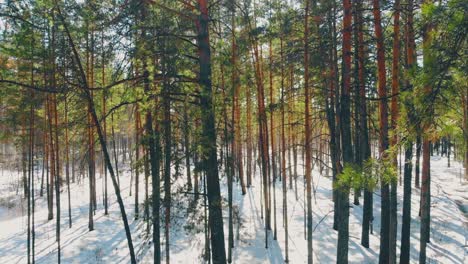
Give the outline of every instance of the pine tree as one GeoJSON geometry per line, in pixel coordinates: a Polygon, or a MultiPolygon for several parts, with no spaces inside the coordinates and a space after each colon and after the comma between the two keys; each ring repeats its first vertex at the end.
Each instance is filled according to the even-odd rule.
{"type": "MultiPolygon", "coordinates": [[[[403,211],[402,220],[401,239],[400,260],[400,264],[405,264],[410,262],[410,239],[411,217],[411,200],[412,178],[412,168],[413,146],[413,142],[410,141],[405,144],[405,154],[404,177],[403,211]]],[[[413,22],[413,9],[414,5],[413,0],[408,0],[406,12],[405,37],[406,55],[406,62],[405,66],[406,70],[411,70],[414,66],[415,58],[414,47],[415,49],[413,22]]],[[[407,113],[406,115],[408,120],[414,120],[414,107],[410,99],[406,99],[404,103],[407,108],[407,113]]],[[[406,79],[405,85],[410,92],[412,88],[410,81],[406,79]]]]}
{"type": "MultiPolygon", "coordinates": [[[[386,152],[389,146],[388,137],[388,119],[387,98],[386,77],[385,54],[384,39],[381,20],[380,4],[378,0],[373,0],[373,9],[375,34],[377,45],[378,88],[379,104],[379,147],[380,159],[385,160],[387,156],[386,152]]],[[[389,259],[389,255],[390,243],[389,239],[390,233],[390,196],[389,183],[381,176],[381,219],[380,242],[380,246],[379,263],[388,263],[389,259]]]]}
{"type": "Polygon", "coordinates": [[[226,258],[223,225],[221,200],[216,149],[216,133],[214,123],[214,115],[212,105],[212,93],[211,70],[211,52],[209,42],[209,34],[208,27],[209,23],[208,4],[206,0],[198,0],[198,5],[200,16],[197,22],[198,43],[200,72],[199,79],[200,79],[201,93],[200,103],[202,108],[203,137],[202,142],[203,153],[202,160],[207,179],[206,183],[210,217],[209,218],[211,233],[211,247],[213,263],[226,263],[226,258]]]}
{"type": "Polygon", "coordinates": [[[304,148],[305,156],[305,177],[307,197],[306,199],[307,207],[307,243],[308,255],[307,259],[309,264],[313,263],[313,252],[312,229],[312,197],[311,184],[312,180],[311,169],[311,139],[310,116],[310,94],[309,71],[309,19],[310,1],[306,0],[305,6],[304,31],[304,79],[305,101],[305,150],[304,148]]]}

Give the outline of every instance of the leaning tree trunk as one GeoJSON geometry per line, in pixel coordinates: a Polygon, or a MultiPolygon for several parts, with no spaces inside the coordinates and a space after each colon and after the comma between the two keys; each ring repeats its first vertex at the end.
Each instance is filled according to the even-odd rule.
{"type": "Polygon", "coordinates": [[[85,98],[88,103],[89,109],[93,120],[96,127],[99,140],[104,153],[105,162],[110,175],[112,180],[113,185],[117,198],[122,218],[124,224],[125,232],[128,244],[131,261],[132,264],[136,264],[136,259],[130,230],[125,209],[121,195],[119,185],[118,187],[116,176],[113,169],[102,129],[100,123],[99,119],[96,112],[87,82],[86,75],[79,55],[65,19],[61,13],[60,8],[58,8],[58,14],[63,25],[66,36],[73,52],[74,66],[77,70],[80,78],[81,89],[85,98]]]}

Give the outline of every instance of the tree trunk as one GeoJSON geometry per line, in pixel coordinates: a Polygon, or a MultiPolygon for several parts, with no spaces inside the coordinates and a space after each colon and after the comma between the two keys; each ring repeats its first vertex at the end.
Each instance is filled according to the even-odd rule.
{"type": "Polygon", "coordinates": [[[422,151],[423,156],[422,161],[422,170],[421,179],[422,183],[421,188],[421,218],[420,233],[421,231],[420,240],[420,244],[419,263],[426,263],[426,248],[430,238],[429,232],[430,232],[430,194],[430,141],[424,137],[423,142],[422,151]]]}
{"type": "MultiPolygon", "coordinates": [[[[430,175],[430,157],[433,153],[432,152],[433,148],[427,134],[431,123],[422,123],[423,141],[422,150],[423,154],[422,163],[421,186],[421,222],[420,229],[421,233],[420,238],[420,252],[419,259],[420,263],[426,263],[426,247],[430,240],[430,206],[431,202],[430,175]]],[[[433,26],[431,21],[429,21],[424,25],[423,40],[423,67],[430,69],[432,66],[433,55],[431,50],[432,42],[432,36],[433,26]]],[[[426,83],[424,89],[424,96],[427,97],[431,96],[432,92],[432,87],[430,83],[426,83]]],[[[422,5],[432,5],[432,0],[424,0],[422,5]]]]}
{"type": "Polygon", "coordinates": [[[158,264],[161,263],[160,233],[160,211],[159,213],[160,205],[160,161],[161,153],[160,138],[160,134],[158,126],[156,124],[156,129],[153,130],[152,123],[153,125],[153,119],[151,111],[148,111],[146,115],[146,129],[149,136],[149,146],[151,167],[152,185],[152,205],[153,239],[154,263],[158,264]]]}
{"type": "Polygon", "coordinates": [[[55,191],[56,193],[56,229],[57,243],[58,253],[57,251],[58,263],[60,264],[61,260],[61,234],[60,221],[61,217],[60,202],[60,194],[61,178],[60,174],[61,169],[59,157],[60,157],[59,150],[58,124],[58,120],[57,101],[56,95],[54,93],[54,99],[53,97],[54,105],[55,139],[55,143],[56,167],[55,191]]]}
{"type": "Polygon", "coordinates": [[[420,187],[420,161],[422,144],[421,139],[421,134],[418,130],[417,132],[416,143],[416,148],[415,175],[415,187],[419,189],[420,187]]]}
{"type": "MultiPolygon", "coordinates": [[[[359,155],[360,155],[359,162],[359,166],[363,167],[363,162],[366,162],[370,157],[371,152],[370,149],[367,113],[365,69],[365,53],[364,49],[365,45],[364,40],[362,10],[362,3],[357,0],[355,7],[355,21],[357,29],[357,36],[355,46],[357,46],[357,81],[359,88],[356,92],[359,93],[359,104],[356,108],[359,113],[359,119],[358,130],[360,146],[356,146],[356,148],[360,148],[359,155]]],[[[363,219],[361,237],[361,243],[364,247],[369,248],[369,234],[372,221],[373,197],[373,192],[368,185],[369,179],[365,178],[363,189],[364,194],[363,209],[363,219]]]]}
{"type": "Polygon", "coordinates": [[[270,104],[269,108],[270,112],[270,129],[271,155],[271,168],[270,172],[272,172],[273,182],[273,221],[274,225],[273,230],[274,234],[273,235],[273,239],[276,240],[277,238],[276,203],[276,184],[277,175],[276,153],[275,146],[274,123],[274,110],[273,106],[274,102],[273,93],[273,60],[272,47],[271,36],[269,42],[269,86],[270,104]]]}
{"type": "Polygon", "coordinates": [[[165,221],[165,235],[166,245],[165,249],[166,255],[166,263],[170,262],[170,239],[169,235],[170,223],[171,201],[171,149],[172,145],[171,134],[171,119],[170,106],[169,89],[170,89],[168,81],[165,80],[163,86],[163,105],[164,119],[163,123],[164,129],[164,190],[165,221]]]}
{"type": "Polygon", "coordinates": [[[285,102],[284,71],[284,65],[283,42],[283,38],[281,35],[280,41],[281,63],[281,153],[282,151],[281,160],[282,179],[283,203],[283,220],[285,232],[285,263],[289,262],[288,242],[289,238],[288,227],[288,218],[287,195],[287,185],[286,160],[286,150],[285,127],[285,106],[286,102],[285,102]]]}
{"type": "Polygon", "coordinates": [[[255,166],[255,160],[253,159],[252,150],[252,136],[253,138],[252,131],[252,107],[250,85],[249,85],[245,87],[246,93],[246,121],[247,125],[246,130],[246,134],[247,166],[246,170],[247,178],[247,187],[250,187],[252,184],[252,166],[255,166]]]}
{"type": "Polygon", "coordinates": [[[235,19],[235,8],[236,2],[233,0],[231,10],[232,14],[231,23],[232,32],[231,39],[231,54],[232,74],[231,79],[233,87],[233,111],[234,117],[233,121],[234,135],[234,147],[232,150],[233,152],[238,175],[240,180],[242,195],[246,195],[246,188],[244,178],[243,166],[242,157],[242,141],[241,136],[240,115],[240,111],[241,111],[239,102],[240,92],[240,82],[238,70],[237,66],[238,56],[238,49],[236,39],[235,26],[236,28],[235,19]]]}
{"type": "MultiPolygon", "coordinates": [[[[377,44],[377,56],[378,78],[378,95],[380,99],[379,102],[379,145],[380,159],[385,160],[387,155],[386,152],[388,148],[388,123],[387,96],[386,80],[385,57],[384,39],[381,22],[381,13],[379,0],[373,0],[373,9],[375,32],[377,44]]],[[[390,235],[390,197],[389,183],[385,181],[381,181],[381,219],[380,242],[379,264],[389,263],[390,235]]]]}
{"type": "MultiPolygon", "coordinates": [[[[259,54],[259,46],[254,36],[250,36],[251,44],[253,49],[253,53],[255,72],[255,76],[257,91],[258,124],[259,138],[258,145],[261,165],[262,181],[262,186],[265,216],[265,248],[268,248],[268,230],[271,230],[271,217],[270,204],[269,180],[269,164],[270,164],[268,152],[268,130],[267,117],[265,107],[265,94],[263,80],[263,73],[261,65],[261,58],[259,54]]],[[[254,28],[249,24],[250,29],[254,28]]]]}
{"type": "MultiPolygon", "coordinates": [[[[355,1],[354,4],[352,2],[352,11],[354,23],[353,30],[354,52],[353,61],[354,65],[353,72],[354,79],[353,88],[354,110],[353,114],[354,118],[353,141],[353,147],[354,163],[360,167],[361,167],[363,162],[361,152],[362,147],[361,147],[364,143],[360,142],[361,138],[360,133],[360,123],[361,113],[360,115],[361,105],[360,87],[361,85],[360,81],[359,61],[360,57],[359,50],[363,44],[362,42],[359,42],[360,33],[358,13],[362,10],[358,10],[358,1],[355,1]]],[[[361,188],[354,188],[354,197],[353,205],[360,205],[359,198],[361,194],[361,188]]]]}
{"type": "MultiPolygon", "coordinates": [[[[107,134],[106,117],[107,113],[106,112],[106,96],[107,92],[103,90],[102,99],[102,104],[103,110],[102,115],[103,133],[104,139],[107,143],[107,134]]],[[[107,174],[107,170],[104,165],[104,205],[105,215],[108,215],[108,199],[107,174]]],[[[105,86],[105,66],[104,35],[104,31],[101,31],[101,44],[103,49],[102,54],[102,86],[105,86]]]]}
{"type": "MultiPolygon", "coordinates": [[[[35,118],[33,105],[31,105],[30,110],[30,179],[31,177],[30,186],[30,192],[28,198],[30,197],[31,199],[32,222],[31,225],[31,254],[32,252],[31,261],[34,264],[35,262],[35,202],[34,169],[35,168],[34,163],[35,143],[34,139],[35,129],[35,118]]],[[[34,67],[31,62],[31,84],[34,85],[34,67]]],[[[35,94],[32,90],[31,99],[34,103],[35,98],[35,94]]],[[[34,45],[34,38],[33,43],[34,45]]]]}
{"type": "MultiPolygon", "coordinates": [[[[413,142],[408,142],[405,146],[404,182],[403,207],[401,239],[400,260],[400,264],[408,264],[410,261],[410,240],[411,218],[411,200],[412,176],[413,142]]],[[[407,3],[405,32],[406,38],[406,69],[411,70],[414,66],[415,58],[415,54],[414,50],[415,46],[414,38],[413,19],[413,0],[409,0],[407,3]]],[[[407,118],[411,123],[414,116],[415,115],[411,113],[413,108],[412,102],[409,100],[404,102],[408,109],[407,118]]],[[[408,90],[412,90],[412,86],[409,80],[405,80],[406,84],[408,90]]]]}
{"type": "MultiPolygon", "coordinates": [[[[235,106],[233,106],[231,115],[231,119],[228,119],[226,107],[224,107],[225,113],[225,137],[228,142],[226,142],[226,169],[228,189],[228,263],[232,263],[232,248],[234,247],[234,243],[233,222],[233,178],[235,174],[234,163],[235,152],[234,154],[235,146],[235,141],[234,137],[233,132],[234,127],[228,131],[227,121],[235,122],[235,106]]],[[[224,92],[224,79],[222,76],[222,80],[223,94],[224,92]]],[[[223,66],[221,66],[221,71],[223,76],[223,66]]]]}
{"type": "Polygon", "coordinates": [[[411,192],[412,182],[411,184],[413,146],[412,142],[406,144],[405,149],[404,181],[403,209],[402,221],[401,238],[400,264],[405,264],[410,262],[410,238],[411,216],[411,192]]]}
{"type": "Polygon", "coordinates": [[[184,102],[184,110],[183,114],[184,122],[184,140],[185,160],[186,174],[187,180],[188,190],[192,190],[192,180],[191,173],[190,158],[191,154],[190,141],[190,130],[189,126],[188,107],[188,102],[189,98],[187,95],[184,102]]]}
{"type": "MultiPolygon", "coordinates": [[[[293,180],[294,176],[293,171],[293,165],[292,150],[294,143],[292,139],[292,132],[293,134],[292,125],[292,118],[293,112],[292,114],[293,94],[294,96],[293,89],[293,79],[292,66],[289,66],[289,70],[288,75],[289,75],[288,102],[287,100],[288,110],[288,134],[287,138],[288,146],[287,153],[288,151],[288,160],[289,182],[289,187],[292,191],[293,187],[293,180]]],[[[286,104],[286,102],[283,101],[283,104],[286,104]]]]}
{"type": "MultiPolygon", "coordinates": [[[[400,47],[400,7],[400,0],[395,0],[394,7],[394,15],[393,50],[392,73],[392,95],[397,95],[399,92],[399,69],[400,47]]],[[[396,251],[397,229],[397,178],[391,180],[390,205],[390,227],[389,244],[390,248],[389,255],[389,263],[396,263],[396,251]]],[[[392,96],[391,103],[391,126],[392,130],[396,131],[399,114],[398,96],[392,96]]],[[[398,140],[396,132],[391,139],[391,146],[395,146],[398,140]]],[[[395,156],[392,162],[395,167],[395,171],[397,171],[397,156],[395,156]]]]}
{"type": "Polygon", "coordinates": [[[211,53],[210,48],[208,22],[209,24],[208,5],[207,0],[198,0],[198,6],[200,13],[199,20],[197,21],[198,39],[199,59],[200,71],[199,75],[200,85],[202,89],[201,92],[200,104],[202,108],[202,123],[203,121],[202,146],[203,152],[202,161],[206,175],[207,192],[210,216],[209,218],[211,233],[211,246],[213,263],[217,264],[226,262],[226,256],[225,249],[221,199],[219,182],[216,146],[215,117],[213,109],[212,96],[211,69],[211,53]]]}
{"type": "MultiPolygon", "coordinates": [[[[160,230],[160,165],[161,155],[160,134],[157,117],[155,123],[153,120],[153,114],[151,109],[146,110],[145,122],[145,130],[148,137],[147,148],[149,151],[149,161],[151,165],[152,191],[152,199],[151,203],[152,205],[153,243],[153,248],[154,254],[153,259],[153,263],[157,264],[161,264],[160,230]],[[153,130],[153,123],[157,124],[153,130]]],[[[152,92],[149,81],[149,72],[147,69],[147,58],[143,57],[143,61],[144,91],[148,96],[152,95],[152,92]]],[[[137,107],[136,112],[138,116],[136,126],[136,135],[138,141],[139,139],[139,129],[141,126],[141,121],[139,112],[137,107]]],[[[146,19],[146,11],[143,5],[142,13],[142,17],[146,19]]],[[[146,30],[143,30],[142,37],[145,41],[147,39],[146,30]]],[[[137,146],[136,153],[138,154],[140,142],[137,141],[136,146],[137,146]]],[[[135,194],[138,198],[138,189],[136,187],[135,194]]],[[[149,205],[149,200],[145,202],[149,205]]],[[[148,210],[148,218],[149,216],[149,208],[148,210]]],[[[158,104],[157,99],[155,104],[158,104]]],[[[157,105],[153,107],[156,109],[157,105]]],[[[148,233],[149,231],[149,225],[148,226],[148,233]]],[[[147,219],[148,223],[149,223],[149,219],[147,219]]]]}
{"type": "Polygon", "coordinates": [[[48,140],[49,146],[48,150],[49,158],[49,171],[50,169],[48,180],[48,220],[52,220],[53,218],[53,195],[54,187],[55,169],[54,148],[52,128],[52,102],[50,94],[47,98],[47,108],[48,117],[47,115],[48,123],[48,140]]]}
{"type": "MultiPolygon", "coordinates": [[[[464,174],[464,179],[468,181],[468,89],[466,89],[464,94],[462,94],[463,117],[463,126],[464,146],[464,158],[463,156],[464,162],[464,169],[465,167],[464,174]]],[[[457,153],[456,150],[455,153],[457,153]]]]}
{"type": "Polygon", "coordinates": [[[66,166],[66,178],[67,184],[68,204],[69,225],[69,229],[70,228],[72,227],[71,210],[70,182],[69,167],[69,149],[68,128],[68,108],[67,95],[65,95],[65,101],[64,99],[65,105],[65,156],[66,162],[65,160],[66,166]]]}
{"type": "MultiPolygon", "coordinates": [[[[31,228],[31,207],[32,201],[35,197],[30,197],[33,191],[31,182],[34,180],[33,167],[34,160],[33,155],[33,132],[34,134],[33,126],[33,122],[34,122],[33,118],[34,110],[33,112],[32,102],[30,107],[29,122],[29,128],[28,141],[26,144],[26,140],[23,140],[23,149],[27,149],[25,148],[28,147],[28,151],[27,155],[28,159],[27,169],[28,173],[26,194],[27,202],[27,222],[28,220],[27,227],[27,260],[28,264],[31,263],[31,249],[32,245],[31,233],[32,235],[31,228]]],[[[25,135],[26,137],[26,132],[25,135]]]]}
{"type": "MultiPolygon", "coordinates": [[[[47,176],[48,174],[48,156],[47,129],[47,101],[45,101],[44,104],[44,121],[43,128],[44,126],[43,133],[43,155],[42,168],[42,172],[40,190],[40,197],[43,197],[45,171],[47,171],[47,176]]],[[[48,182],[48,177],[46,177],[46,182],[48,182]]],[[[48,202],[48,198],[47,196],[47,200],[48,202]]]]}
{"type": "Polygon", "coordinates": [[[140,150],[141,142],[140,138],[141,128],[140,130],[141,124],[141,120],[138,102],[136,105],[135,112],[135,166],[135,219],[138,219],[139,215],[139,185],[140,163],[140,150]]]}
{"type": "Polygon", "coordinates": [[[96,126],[98,135],[99,141],[103,149],[104,154],[105,162],[109,171],[117,198],[124,226],[129,249],[130,256],[132,264],[136,264],[136,261],[131,234],[122,198],[120,193],[120,189],[117,183],[116,177],[111,163],[109,153],[107,147],[100,124],[99,119],[96,113],[93,102],[87,82],[87,78],[77,50],[74,42],[68,29],[68,25],[65,20],[65,19],[61,13],[60,8],[58,8],[58,13],[64,28],[67,38],[72,50],[75,62],[74,67],[78,68],[80,78],[80,82],[82,86],[82,91],[88,104],[89,109],[91,113],[91,116],[96,126]]]}
{"type": "Polygon", "coordinates": [[[149,198],[148,187],[149,182],[150,170],[149,165],[150,167],[149,160],[149,153],[148,148],[144,148],[144,155],[143,159],[144,165],[145,185],[145,189],[144,210],[144,216],[143,218],[146,223],[147,235],[149,235],[150,228],[149,221],[149,198]]]}
{"type": "Polygon", "coordinates": [[[311,146],[310,111],[310,95],[309,72],[309,19],[310,1],[306,0],[305,15],[304,25],[305,29],[304,34],[304,73],[305,107],[305,168],[305,175],[307,198],[306,196],[307,206],[307,247],[308,251],[307,258],[309,264],[313,263],[312,226],[312,203],[311,184],[312,180],[311,169],[311,146]]]}
{"type": "Polygon", "coordinates": [[[118,148],[116,144],[116,140],[117,142],[114,126],[114,112],[112,112],[111,115],[111,129],[112,145],[113,155],[116,172],[116,176],[118,185],[120,186],[119,168],[118,165],[118,148]]]}

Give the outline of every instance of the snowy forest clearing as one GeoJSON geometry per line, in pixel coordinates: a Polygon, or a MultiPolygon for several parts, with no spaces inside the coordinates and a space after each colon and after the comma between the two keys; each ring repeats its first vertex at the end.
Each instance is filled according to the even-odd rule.
{"type": "MultiPolygon", "coordinates": [[[[110,199],[109,216],[103,216],[102,191],[98,191],[98,207],[95,217],[95,231],[88,232],[88,194],[86,177],[81,183],[71,185],[72,218],[73,224],[72,228],[68,228],[68,210],[61,210],[62,244],[62,263],[129,263],[127,245],[118,207],[113,194],[110,199]]],[[[431,207],[431,242],[428,247],[428,263],[444,263],[464,264],[468,259],[468,241],[467,219],[458,205],[468,205],[468,183],[460,178],[461,163],[452,162],[452,166],[448,169],[446,157],[433,156],[431,173],[433,189],[431,207]]],[[[234,207],[238,213],[240,225],[236,220],[234,226],[234,238],[233,263],[284,263],[284,232],[282,214],[282,200],[281,181],[276,184],[277,240],[273,241],[273,231],[269,231],[269,249],[265,249],[265,231],[260,209],[260,178],[258,174],[245,196],[241,195],[240,186],[236,184],[234,190],[234,207]]],[[[27,216],[23,201],[16,193],[18,174],[5,171],[1,175],[0,248],[0,263],[27,263],[26,250],[26,230],[27,216]]],[[[181,194],[174,198],[173,210],[174,214],[171,220],[171,259],[173,263],[203,263],[203,254],[205,245],[203,231],[203,210],[198,210],[196,214],[186,211],[194,196],[181,194]]],[[[313,200],[313,222],[314,262],[319,263],[331,263],[335,262],[337,232],[332,229],[333,221],[332,183],[330,178],[319,176],[319,172],[313,170],[315,193],[313,200]]],[[[362,214],[362,205],[357,206],[350,203],[350,263],[376,263],[378,259],[380,220],[380,198],[378,191],[374,195],[374,232],[370,237],[370,250],[360,246],[362,214]]],[[[306,263],[307,255],[307,242],[304,237],[304,202],[303,177],[299,174],[298,185],[298,197],[296,201],[294,189],[290,189],[288,184],[290,263],[306,263]]],[[[36,263],[52,263],[56,262],[55,221],[47,221],[47,205],[44,197],[38,197],[36,201],[36,263]]],[[[129,195],[130,181],[130,173],[127,169],[120,178],[122,191],[138,258],[143,263],[151,263],[153,254],[150,240],[146,236],[146,223],[142,220],[133,220],[134,197],[129,195]]],[[[419,219],[418,214],[420,194],[419,189],[413,189],[411,223],[411,263],[418,263],[419,233],[419,219]]],[[[401,212],[402,189],[400,185],[398,190],[399,212],[401,212]]],[[[102,190],[102,179],[99,178],[97,190],[102,190]]],[[[63,201],[67,199],[66,189],[61,193],[63,201]]],[[[224,203],[224,218],[227,219],[227,207],[224,203]]],[[[222,180],[222,189],[226,187],[225,176],[222,180]]],[[[199,205],[203,204],[203,199],[199,198],[199,205]]],[[[229,232],[225,223],[225,233],[229,232]]],[[[398,229],[398,242],[401,233],[398,229]]],[[[144,198],[143,190],[139,195],[144,198]]],[[[397,217],[401,222],[401,213],[397,217]]],[[[180,187],[174,184],[174,188],[180,187]]]]}

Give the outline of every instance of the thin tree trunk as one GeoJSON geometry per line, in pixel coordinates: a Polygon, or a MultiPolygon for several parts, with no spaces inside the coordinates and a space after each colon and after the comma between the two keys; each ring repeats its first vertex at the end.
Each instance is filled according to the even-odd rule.
{"type": "Polygon", "coordinates": [[[306,197],[307,205],[307,255],[307,259],[309,264],[313,263],[312,218],[312,203],[311,184],[312,180],[311,169],[311,146],[310,111],[310,94],[309,71],[309,19],[310,1],[306,0],[305,15],[304,25],[305,29],[304,34],[304,73],[305,107],[305,131],[304,129],[305,137],[305,175],[307,198],[306,197]]]}
{"type": "MultiPolygon", "coordinates": [[[[92,180],[94,174],[93,169],[93,160],[92,153],[94,152],[93,145],[92,119],[90,112],[90,106],[88,105],[87,121],[87,125],[88,154],[87,152],[88,160],[87,158],[88,164],[88,170],[89,192],[89,206],[88,227],[89,231],[94,231],[93,210],[93,178],[92,180]]],[[[91,73],[90,75],[91,70],[90,53],[89,32],[89,28],[88,21],[86,21],[86,81],[88,87],[94,86],[91,82],[91,73]]],[[[91,100],[93,100],[93,95],[90,91],[91,100]]]]}
{"type": "Polygon", "coordinates": [[[448,162],[447,166],[450,167],[450,161],[451,149],[451,145],[450,138],[448,138],[447,141],[446,153],[447,155],[447,162],[448,162]]]}
{"type": "Polygon", "coordinates": [[[273,106],[274,102],[273,91],[273,62],[272,43],[271,36],[269,42],[269,88],[270,104],[269,108],[270,112],[270,128],[271,154],[271,168],[273,180],[273,239],[277,241],[277,233],[276,200],[276,180],[278,175],[277,171],[276,156],[277,156],[275,146],[274,122],[274,110],[273,106]]]}
{"type": "Polygon", "coordinates": [[[288,245],[289,241],[288,222],[287,192],[287,185],[286,162],[286,151],[285,128],[285,102],[284,71],[284,65],[283,42],[283,37],[281,37],[280,40],[281,65],[281,149],[282,153],[281,158],[282,179],[283,195],[283,220],[285,232],[285,263],[289,263],[289,252],[288,245]]]}
{"type": "MultiPolygon", "coordinates": [[[[259,121],[258,120],[259,140],[258,145],[261,165],[262,175],[262,181],[265,217],[265,248],[268,248],[268,230],[271,230],[271,216],[269,202],[270,193],[268,188],[269,182],[269,166],[268,143],[268,130],[267,117],[265,109],[265,104],[264,100],[265,96],[263,80],[263,73],[261,65],[262,65],[257,40],[252,36],[250,36],[251,43],[253,50],[253,55],[255,71],[255,76],[257,91],[257,102],[259,121]]],[[[249,19],[249,28],[253,29],[249,19]]]]}
{"type": "Polygon", "coordinates": [[[58,121],[57,100],[55,93],[53,98],[54,104],[54,111],[55,133],[55,151],[56,159],[55,157],[56,165],[56,177],[55,181],[56,201],[56,226],[57,246],[58,250],[57,255],[59,264],[61,263],[61,234],[60,221],[61,217],[60,200],[60,196],[61,178],[60,174],[61,169],[59,155],[59,148],[58,125],[58,121]]]}
{"type": "Polygon", "coordinates": [[[117,182],[120,187],[119,167],[118,164],[118,149],[116,143],[116,136],[114,126],[114,112],[112,112],[111,117],[111,130],[113,154],[114,161],[116,172],[117,182]]]}
{"type": "Polygon", "coordinates": [[[163,123],[164,129],[164,163],[165,161],[164,170],[164,188],[165,224],[165,235],[166,245],[165,249],[166,255],[166,263],[169,264],[170,262],[170,241],[169,232],[170,224],[171,202],[171,149],[172,145],[171,136],[171,117],[170,113],[169,84],[165,80],[163,90],[164,88],[163,103],[164,119],[163,123]]]}
{"type": "MultiPolygon", "coordinates": [[[[288,110],[288,131],[287,140],[288,150],[287,148],[288,156],[288,162],[289,182],[289,187],[292,191],[293,187],[293,168],[292,148],[294,144],[292,140],[292,98],[294,93],[293,92],[293,81],[292,66],[289,66],[289,73],[286,73],[289,75],[288,102],[287,100],[288,110]]],[[[283,102],[284,104],[287,102],[283,102]]]]}
{"type": "MultiPolygon", "coordinates": [[[[107,128],[106,115],[107,117],[106,108],[107,91],[103,91],[102,98],[102,108],[103,106],[102,116],[103,134],[104,140],[107,144],[107,128]]],[[[107,174],[107,170],[104,165],[104,210],[105,210],[104,214],[108,216],[108,187],[107,174]]],[[[105,79],[105,60],[104,39],[104,31],[101,31],[101,35],[102,55],[102,84],[100,84],[104,87],[106,82],[105,79]]]]}
{"type": "MultiPolygon", "coordinates": [[[[221,63],[220,68],[220,73],[222,97],[224,103],[222,108],[223,122],[223,146],[221,150],[221,159],[220,163],[225,167],[224,172],[228,189],[228,254],[227,259],[228,263],[232,263],[232,250],[234,243],[233,236],[233,215],[232,198],[233,182],[233,178],[235,174],[234,161],[234,153],[230,150],[234,148],[234,126],[229,126],[228,123],[232,123],[234,119],[234,107],[231,108],[231,114],[228,118],[228,111],[227,107],[229,100],[226,94],[226,90],[224,68],[224,64],[221,63]]],[[[232,6],[228,7],[232,9],[232,6]]],[[[233,92],[232,88],[230,92],[233,92]]]]}
{"type": "MultiPolygon", "coordinates": [[[[47,170],[47,174],[49,169],[45,169],[48,167],[47,141],[47,120],[46,118],[47,106],[45,101],[44,106],[44,119],[43,142],[43,155],[42,168],[42,172],[40,188],[40,197],[43,197],[44,184],[44,180],[45,172],[47,170]]],[[[47,177],[46,180],[47,182],[47,177]]]]}
{"type": "Polygon", "coordinates": [[[147,148],[145,148],[144,151],[144,155],[143,160],[144,164],[145,184],[145,191],[144,210],[144,221],[146,221],[147,229],[147,235],[149,235],[150,228],[149,221],[149,203],[148,184],[150,171],[149,164],[149,152],[147,148]]]}
{"type": "Polygon", "coordinates": [[[53,125],[52,121],[53,105],[53,101],[49,95],[48,111],[49,129],[49,145],[50,143],[49,150],[50,160],[49,191],[49,211],[48,220],[52,220],[53,218],[53,204],[54,188],[55,176],[56,172],[55,161],[55,149],[53,137],[53,125]]]}
{"type": "Polygon", "coordinates": [[[247,166],[246,170],[247,178],[247,187],[250,187],[252,184],[252,166],[255,166],[255,159],[253,158],[252,149],[252,136],[253,138],[252,131],[252,107],[250,85],[245,86],[246,92],[246,116],[247,122],[246,120],[247,126],[246,130],[247,158],[247,166]],[[253,165],[252,163],[253,160],[253,165]]]}
{"type": "Polygon", "coordinates": [[[235,26],[236,28],[235,17],[235,9],[236,1],[232,0],[231,14],[231,26],[232,30],[231,35],[231,58],[232,70],[233,68],[231,79],[233,87],[233,111],[234,117],[233,122],[234,142],[234,147],[232,151],[234,155],[232,155],[235,160],[235,163],[241,186],[242,195],[246,195],[246,188],[244,178],[243,166],[242,157],[242,143],[241,134],[240,117],[241,111],[239,102],[240,90],[240,80],[237,66],[238,56],[238,49],[236,39],[235,26]]]}
{"type": "MultiPolygon", "coordinates": [[[[33,146],[33,106],[32,102],[30,107],[29,122],[29,126],[28,143],[23,139],[23,148],[28,147],[28,161],[27,168],[28,166],[27,190],[27,194],[25,198],[27,198],[27,215],[28,213],[27,219],[28,223],[27,224],[27,258],[28,264],[31,263],[31,249],[32,245],[31,232],[31,207],[32,209],[31,202],[35,198],[31,196],[32,190],[32,186],[31,182],[33,181],[33,151],[32,152],[33,146]]],[[[26,132],[25,135],[26,137],[26,132]]]]}
{"type": "Polygon", "coordinates": [[[68,108],[67,95],[65,95],[65,145],[66,175],[67,186],[68,204],[69,227],[70,228],[72,227],[71,210],[71,200],[70,185],[69,164],[69,148],[68,127],[68,108]]]}
{"type": "Polygon", "coordinates": [[[140,137],[140,131],[141,121],[139,107],[137,102],[135,110],[135,117],[136,115],[135,122],[135,170],[135,219],[138,219],[139,215],[139,187],[140,161],[139,163],[140,157],[140,144],[141,146],[140,137]]]}
{"type": "MultiPolygon", "coordinates": [[[[30,161],[31,159],[30,166],[31,181],[30,184],[30,194],[31,202],[32,219],[31,228],[31,254],[32,252],[31,261],[34,264],[35,262],[35,200],[34,171],[35,165],[34,167],[35,140],[34,142],[35,126],[35,118],[33,105],[31,105],[30,112],[30,161]]],[[[34,66],[31,62],[31,84],[34,85],[34,66]]],[[[34,103],[35,98],[35,94],[32,90],[31,99],[34,103]]],[[[34,46],[34,37],[32,42],[34,46]]],[[[34,50],[31,51],[34,53],[34,50]]]]}
{"type": "Polygon", "coordinates": [[[188,102],[189,98],[187,95],[184,102],[184,111],[183,115],[184,121],[184,143],[186,172],[188,190],[192,190],[192,179],[191,174],[190,157],[191,153],[190,142],[190,130],[189,126],[188,107],[188,102]]]}
{"type": "Polygon", "coordinates": [[[415,187],[419,189],[420,187],[420,161],[422,145],[421,134],[418,130],[417,132],[416,141],[416,148],[415,175],[415,187]]]}
{"type": "MultiPolygon", "coordinates": [[[[234,127],[232,127],[228,132],[228,127],[227,123],[228,120],[226,107],[224,107],[225,113],[225,137],[227,141],[226,144],[226,169],[228,185],[228,263],[232,263],[232,248],[234,247],[233,220],[233,178],[235,174],[234,159],[235,155],[234,150],[235,150],[234,127]]],[[[233,106],[231,116],[231,122],[235,122],[235,106],[233,106]]],[[[222,76],[222,84],[223,92],[224,94],[224,79],[222,76]]],[[[224,69],[221,65],[221,72],[223,76],[224,69]]]]}
{"type": "Polygon", "coordinates": [[[53,220],[53,195],[54,185],[55,171],[54,148],[53,140],[52,125],[52,104],[51,95],[47,95],[47,103],[48,136],[48,140],[49,146],[48,150],[49,158],[49,169],[50,171],[48,175],[48,212],[48,220],[53,220]]]}
{"type": "MultiPolygon", "coordinates": [[[[462,94],[463,117],[464,145],[464,153],[465,153],[463,158],[464,160],[464,169],[465,167],[464,174],[464,179],[468,181],[468,89],[466,89],[464,94],[462,94]]],[[[456,150],[455,153],[457,153],[456,150]]]]}

